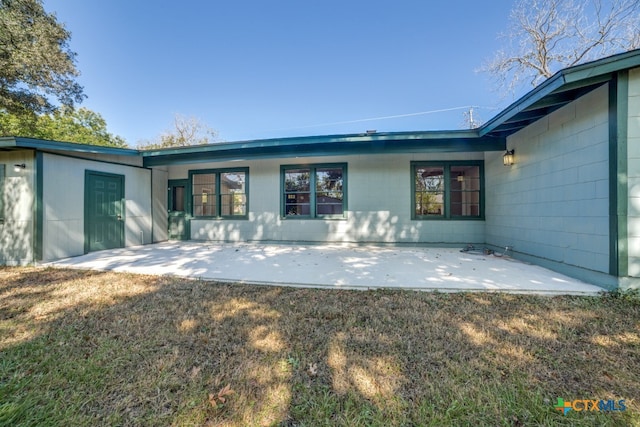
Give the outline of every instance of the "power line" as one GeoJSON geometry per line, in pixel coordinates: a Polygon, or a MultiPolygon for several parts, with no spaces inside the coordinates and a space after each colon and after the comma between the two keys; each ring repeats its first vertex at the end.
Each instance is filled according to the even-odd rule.
{"type": "Polygon", "coordinates": [[[459,106],[450,108],[433,110],[411,113],[370,118],[334,122],[289,128],[277,129],[272,130],[273,132],[295,130],[313,128],[331,126],[347,124],[360,123],[374,121],[408,117],[444,112],[474,108],[491,109],[496,109],[492,107],[466,106],[459,106]]]}

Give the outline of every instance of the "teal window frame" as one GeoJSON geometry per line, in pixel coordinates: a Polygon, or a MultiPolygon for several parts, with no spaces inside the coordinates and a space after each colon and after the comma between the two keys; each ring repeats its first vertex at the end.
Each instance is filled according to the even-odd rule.
{"type": "Polygon", "coordinates": [[[202,169],[194,170],[189,170],[189,176],[187,192],[187,201],[188,205],[186,209],[191,215],[191,219],[197,220],[202,219],[229,220],[247,220],[249,216],[249,167],[243,167],[241,168],[202,169]],[[244,185],[245,207],[245,215],[221,215],[222,208],[221,177],[223,173],[244,173],[245,177],[244,185]],[[214,195],[216,204],[216,211],[214,215],[195,215],[195,209],[193,187],[193,176],[202,174],[210,174],[215,175],[215,191],[214,195]]]}
{"type": "Polygon", "coordinates": [[[280,215],[282,219],[290,220],[301,219],[346,219],[348,202],[347,191],[348,186],[347,182],[348,174],[348,170],[347,163],[319,163],[317,164],[305,164],[281,165],[280,176],[280,195],[281,199],[280,206],[280,215]],[[342,214],[318,214],[316,211],[317,189],[316,185],[317,173],[318,169],[336,169],[338,168],[342,169],[342,214]],[[285,175],[288,170],[309,169],[310,176],[309,177],[309,199],[309,215],[286,215],[286,194],[285,175]]]}
{"type": "Polygon", "coordinates": [[[5,197],[5,188],[6,164],[0,164],[0,224],[5,223],[5,205],[4,201],[5,197]]]}
{"type": "Polygon", "coordinates": [[[466,221],[485,220],[485,192],[484,161],[479,160],[477,161],[412,161],[410,169],[411,171],[410,179],[411,185],[411,214],[412,220],[426,220],[431,221],[448,220],[462,220],[466,221]],[[451,215],[451,196],[452,190],[449,184],[452,177],[451,168],[457,166],[470,166],[479,168],[479,208],[479,215],[471,216],[451,215]],[[444,211],[442,215],[418,215],[416,212],[416,192],[417,192],[415,179],[416,170],[421,167],[442,167],[444,184],[443,195],[443,205],[444,211]]]}

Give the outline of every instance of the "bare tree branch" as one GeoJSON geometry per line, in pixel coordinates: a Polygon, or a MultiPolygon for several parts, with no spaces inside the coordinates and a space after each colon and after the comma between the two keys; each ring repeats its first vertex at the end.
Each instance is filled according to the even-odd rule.
{"type": "Polygon", "coordinates": [[[216,131],[208,126],[199,119],[194,117],[187,117],[176,113],[174,120],[174,129],[166,131],[153,141],[142,141],[138,144],[138,148],[145,150],[163,148],[178,147],[207,144],[212,143],[217,141],[218,135],[216,131]]]}
{"type": "Polygon", "coordinates": [[[573,0],[518,0],[511,12],[509,25],[506,33],[501,34],[501,39],[505,40],[505,46],[496,53],[493,58],[484,63],[478,70],[486,73],[494,79],[498,91],[514,95],[517,89],[523,89],[524,81],[535,87],[560,69],[609,55],[635,49],[640,47],[640,0],[590,0],[573,2],[573,0]]]}

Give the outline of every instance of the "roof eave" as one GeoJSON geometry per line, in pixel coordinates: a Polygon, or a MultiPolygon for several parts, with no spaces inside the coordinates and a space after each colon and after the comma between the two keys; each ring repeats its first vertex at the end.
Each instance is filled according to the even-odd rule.
{"type": "Polygon", "coordinates": [[[478,130],[470,130],[438,131],[405,132],[398,132],[363,134],[308,136],[239,141],[227,143],[215,143],[204,145],[141,151],[143,157],[167,156],[173,154],[199,153],[235,150],[240,149],[253,149],[277,147],[296,147],[313,146],[319,144],[363,144],[379,142],[401,141],[417,141],[471,138],[478,138],[478,130]]]}
{"type": "Polygon", "coordinates": [[[0,137],[0,148],[20,148],[42,150],[50,150],[89,153],[110,155],[133,156],[140,156],[140,151],[133,149],[123,148],[103,146],[66,142],[20,137],[0,137]]]}
{"type": "Polygon", "coordinates": [[[540,85],[532,90],[510,105],[479,129],[479,135],[484,136],[498,130],[500,126],[511,120],[520,113],[526,111],[549,95],[581,87],[591,86],[591,89],[610,80],[615,72],[640,66],[640,49],[622,53],[583,64],[576,65],[559,71],[540,85]]]}
{"type": "Polygon", "coordinates": [[[279,144],[275,143],[264,145],[244,146],[240,144],[228,144],[224,146],[215,146],[201,147],[196,151],[192,149],[174,150],[163,153],[155,153],[150,156],[144,157],[144,166],[157,166],[175,164],[233,161],[243,161],[272,158],[320,157],[346,155],[404,153],[411,152],[416,153],[475,152],[505,150],[506,138],[489,136],[482,138],[477,136],[476,132],[460,132],[456,138],[441,138],[419,139],[405,138],[387,139],[381,138],[362,141],[318,141],[311,143],[294,143],[290,140],[288,144],[279,144]]]}
{"type": "Polygon", "coordinates": [[[479,128],[479,135],[484,136],[488,134],[505,122],[511,119],[517,114],[525,110],[530,106],[561,87],[565,84],[564,74],[560,71],[510,105],[492,119],[479,128]]]}

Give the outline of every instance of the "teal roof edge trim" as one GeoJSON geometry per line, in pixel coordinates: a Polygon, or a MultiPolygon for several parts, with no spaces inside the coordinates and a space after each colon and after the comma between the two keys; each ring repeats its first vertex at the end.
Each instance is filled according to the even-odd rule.
{"type": "MultiPolygon", "coordinates": [[[[532,109],[536,109],[536,104],[542,102],[545,98],[555,95],[559,98],[564,97],[564,103],[556,99],[554,105],[558,108],[563,105],[574,100],[576,95],[581,95],[593,89],[610,80],[615,72],[640,66],[640,48],[560,70],[541,84],[511,104],[482,126],[478,130],[480,136],[490,135],[501,126],[510,121],[517,121],[520,115],[524,115],[532,109]]],[[[553,110],[546,109],[545,114],[553,110]]]]}
{"type": "Polygon", "coordinates": [[[216,151],[239,148],[247,149],[251,148],[281,146],[306,146],[321,143],[360,143],[364,144],[378,142],[401,141],[415,141],[461,139],[473,139],[479,136],[477,130],[455,130],[451,131],[421,131],[399,132],[385,132],[311,136],[291,137],[225,142],[193,146],[140,151],[146,157],[176,153],[200,152],[210,150],[216,151]]]}
{"type": "Polygon", "coordinates": [[[67,142],[55,141],[21,137],[0,137],[0,149],[5,148],[20,148],[42,150],[56,150],[74,152],[78,152],[102,154],[130,156],[139,156],[140,152],[134,149],[122,148],[67,142]]]}
{"type": "Polygon", "coordinates": [[[282,157],[302,157],[359,154],[375,154],[409,152],[458,152],[497,151],[506,149],[506,138],[512,134],[611,80],[618,71],[640,67],[640,48],[561,70],[514,102],[478,129],[441,131],[377,132],[352,134],[291,137],[216,143],[197,146],[148,150],[109,147],[17,137],[0,137],[0,150],[23,148],[39,150],[53,150],[142,157],[144,166],[153,166],[188,163],[282,157]]]}
{"type": "Polygon", "coordinates": [[[372,134],[364,136],[353,135],[347,136],[323,136],[290,138],[223,143],[177,149],[161,150],[150,152],[143,152],[145,166],[150,166],[212,161],[247,160],[261,158],[309,157],[320,156],[395,153],[408,152],[468,152],[505,150],[507,139],[499,137],[479,137],[475,131],[462,131],[458,132],[423,132],[372,134]]]}

